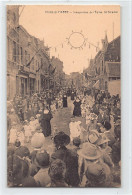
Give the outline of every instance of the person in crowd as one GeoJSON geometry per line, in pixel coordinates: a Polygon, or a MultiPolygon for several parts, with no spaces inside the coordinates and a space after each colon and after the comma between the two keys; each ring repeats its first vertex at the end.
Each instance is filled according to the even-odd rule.
{"type": "Polygon", "coordinates": [[[115,124],[115,126],[114,131],[116,140],[114,144],[112,146],[112,159],[115,164],[119,163],[119,162],[121,159],[121,125],[119,124],[115,124]]]}
{"type": "MultiPolygon", "coordinates": [[[[109,173],[108,176],[109,176],[107,181],[108,181],[109,184],[106,184],[109,186],[111,182],[111,174],[109,166],[107,166],[107,164],[102,161],[102,153],[100,149],[95,145],[88,142],[86,142],[80,147],[82,148],[78,151],[79,159],[79,169],[80,179],[81,183],[80,181],[80,186],[84,186],[85,184],[90,187],[88,183],[91,181],[87,181],[88,177],[88,174],[87,169],[88,171],[89,166],[96,167],[94,166],[99,165],[103,167],[104,170],[106,166],[109,171],[107,172],[109,173]],[[86,173],[87,172],[87,175],[86,173]]],[[[106,187],[105,185],[104,183],[104,187],[106,187]]]]}
{"type": "Polygon", "coordinates": [[[35,178],[36,183],[42,187],[46,187],[51,181],[51,180],[48,173],[49,169],[50,159],[49,154],[45,151],[39,151],[36,153],[35,162],[38,165],[36,166],[41,168],[39,170],[34,176],[34,180],[35,178]]]}
{"type": "Polygon", "coordinates": [[[111,156],[112,148],[109,146],[108,145],[109,139],[103,134],[101,134],[101,138],[102,139],[98,140],[97,144],[100,148],[102,153],[102,158],[105,163],[110,167],[114,167],[114,163],[112,161],[111,156]]]}
{"type": "Polygon", "coordinates": [[[25,142],[28,143],[29,143],[31,136],[32,138],[31,128],[28,121],[26,119],[24,122],[24,128],[25,142]]]}
{"type": "Polygon", "coordinates": [[[31,146],[33,150],[32,151],[30,155],[31,157],[31,162],[30,171],[30,175],[33,176],[39,171],[40,167],[36,165],[38,164],[35,163],[35,160],[37,152],[43,150],[43,149],[45,146],[45,138],[42,132],[42,130],[40,126],[38,126],[37,128],[36,126],[36,131],[31,140],[31,146]]]}
{"type": "Polygon", "coordinates": [[[45,137],[47,137],[51,135],[51,123],[50,122],[53,117],[52,116],[51,112],[50,112],[46,107],[40,117],[39,121],[41,125],[42,129],[42,131],[45,137]]]}
{"type": "Polygon", "coordinates": [[[70,137],[63,132],[59,132],[54,138],[54,142],[56,147],[56,149],[55,153],[52,154],[51,159],[52,161],[56,159],[59,159],[63,161],[66,165],[66,175],[65,180],[68,185],[73,187],[77,187],[79,183],[78,166],[78,158],[76,154],[75,156],[75,153],[65,147],[70,143],[70,137]]]}
{"type": "Polygon", "coordinates": [[[67,107],[68,106],[67,101],[67,95],[65,93],[63,96],[63,107],[67,107]]]}
{"type": "Polygon", "coordinates": [[[85,187],[110,187],[111,181],[110,183],[111,179],[111,175],[109,167],[105,164],[99,163],[95,163],[94,167],[92,163],[87,167],[86,173],[85,171],[86,181],[85,187]]]}
{"type": "Polygon", "coordinates": [[[66,170],[66,166],[64,162],[62,160],[58,159],[54,160],[50,165],[49,171],[49,175],[51,179],[51,183],[46,187],[68,187],[68,185],[65,181],[66,170]]]}
{"type": "Polygon", "coordinates": [[[35,132],[31,139],[31,145],[34,149],[35,150],[40,150],[38,149],[43,148],[45,140],[44,134],[42,132],[41,126],[40,125],[36,127],[35,132]]]}
{"type": "Polygon", "coordinates": [[[75,101],[73,102],[74,106],[73,114],[74,118],[76,116],[81,116],[81,100],[77,97],[75,101]]]}
{"type": "Polygon", "coordinates": [[[12,176],[8,182],[10,182],[7,184],[11,187],[38,187],[38,186],[33,177],[30,176],[29,171],[29,164],[27,160],[20,157],[20,156],[13,154],[15,155],[13,155],[9,157],[8,158],[8,174],[9,172],[11,176],[12,174],[12,176]]]}
{"type": "Polygon", "coordinates": [[[35,131],[36,128],[35,123],[35,118],[32,116],[30,119],[29,126],[30,124],[31,134],[33,135],[35,131]]]}
{"type": "Polygon", "coordinates": [[[29,107],[26,114],[27,116],[27,120],[30,121],[30,119],[33,115],[33,111],[32,106],[29,102],[29,107]]]}
{"type": "Polygon", "coordinates": [[[89,117],[90,123],[89,121],[87,128],[88,126],[88,131],[89,133],[92,129],[93,130],[97,128],[97,115],[91,112],[89,116],[89,117]]]}
{"type": "Polygon", "coordinates": [[[79,137],[75,137],[75,139],[74,137],[72,143],[67,146],[67,148],[71,150],[77,155],[78,155],[77,152],[80,148],[81,140],[79,137]]]}
{"type": "Polygon", "coordinates": [[[71,93],[71,100],[74,100],[74,95],[75,95],[73,90],[71,93]]]}

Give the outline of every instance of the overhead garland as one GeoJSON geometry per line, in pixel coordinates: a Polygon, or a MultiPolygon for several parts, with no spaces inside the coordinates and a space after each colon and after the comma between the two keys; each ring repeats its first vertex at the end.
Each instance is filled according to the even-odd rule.
{"type": "Polygon", "coordinates": [[[64,43],[66,43],[70,46],[71,49],[76,49],[83,50],[84,46],[85,48],[87,45],[90,50],[92,46],[93,47],[97,50],[95,51],[98,52],[100,50],[98,42],[97,45],[94,44],[88,41],[88,40],[84,35],[82,31],[80,32],[74,31],[76,32],[72,31],[72,32],[69,36],[69,37],[65,39],[67,40],[63,42],[63,43],[59,44],[54,47],[50,47],[48,48],[49,50],[52,49],[56,52],[57,52],[57,48],[59,47],[64,48],[64,43]]]}

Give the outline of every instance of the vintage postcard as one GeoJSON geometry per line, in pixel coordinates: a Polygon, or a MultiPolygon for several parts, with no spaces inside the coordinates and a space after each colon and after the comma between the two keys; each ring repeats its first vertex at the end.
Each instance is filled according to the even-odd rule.
{"type": "Polygon", "coordinates": [[[121,56],[120,52],[121,48],[120,43],[121,39],[120,34],[120,6],[116,5],[7,5],[6,9],[7,13],[7,170],[7,179],[8,187],[83,187],[87,188],[92,187],[121,187],[121,181],[121,87],[120,83],[121,79],[121,56]]]}

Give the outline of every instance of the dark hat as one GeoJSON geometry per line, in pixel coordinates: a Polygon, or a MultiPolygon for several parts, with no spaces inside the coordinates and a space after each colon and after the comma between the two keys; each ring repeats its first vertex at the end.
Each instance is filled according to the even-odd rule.
{"type": "Polygon", "coordinates": [[[68,145],[70,142],[70,137],[66,134],[63,132],[59,132],[54,138],[54,143],[57,145],[68,145]]]}
{"type": "Polygon", "coordinates": [[[29,149],[25,146],[20,146],[20,147],[16,149],[15,154],[16,155],[22,158],[27,156],[30,157],[30,153],[29,149]]]}
{"type": "Polygon", "coordinates": [[[75,146],[79,146],[81,143],[81,141],[79,137],[75,137],[74,139],[73,137],[73,143],[75,146]]]}
{"type": "Polygon", "coordinates": [[[36,160],[39,166],[41,167],[45,167],[49,165],[49,161],[50,159],[49,154],[45,151],[41,152],[43,151],[38,151],[36,155],[36,160]]]}
{"type": "Polygon", "coordinates": [[[90,160],[94,160],[99,159],[102,155],[102,154],[99,148],[95,146],[95,145],[88,142],[86,142],[82,144],[82,149],[81,149],[78,151],[77,152],[79,156],[81,156],[86,159],[90,160]]]}

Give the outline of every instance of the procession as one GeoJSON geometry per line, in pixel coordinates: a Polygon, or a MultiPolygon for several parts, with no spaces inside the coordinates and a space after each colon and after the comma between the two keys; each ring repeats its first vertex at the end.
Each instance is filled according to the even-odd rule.
{"type": "MultiPolygon", "coordinates": [[[[7,120],[8,120],[8,163],[8,182],[14,186],[18,186],[21,184],[25,187],[46,187],[50,186],[75,187],[89,187],[102,186],[109,187],[113,185],[116,187],[120,184],[120,159],[121,161],[120,150],[120,100],[118,96],[111,97],[109,93],[93,91],[90,95],[85,95],[79,92],[72,92],[70,96],[62,89],[57,95],[52,98],[43,94],[34,94],[30,100],[26,97],[22,99],[21,97],[15,97],[13,104],[9,104],[7,120]],[[58,112],[63,113],[61,112],[69,113],[69,122],[64,131],[60,130],[64,127],[57,128],[57,121],[52,122],[56,116],[58,112]],[[74,98],[72,93],[76,94],[74,98]]],[[[61,119],[65,122],[65,117],[61,119]]]]}
{"type": "MultiPolygon", "coordinates": [[[[84,188],[97,187],[101,188],[110,187],[117,188],[121,186],[121,95],[120,72],[121,67],[120,46],[120,31],[118,19],[120,15],[118,11],[117,19],[110,13],[104,17],[103,13],[107,10],[107,7],[103,6],[104,11],[100,17],[97,16],[98,23],[92,14],[78,17],[78,29],[76,23],[77,11],[73,12],[71,6],[66,6],[69,11],[66,15],[60,11],[61,6],[53,7],[57,11],[51,14],[51,7],[30,5],[9,5],[7,8],[7,183],[8,187],[74,187],[79,187],[84,188]],[[93,25],[98,29],[100,33],[92,29],[93,25]],[[110,20],[101,22],[106,16],[110,20]],[[99,24],[105,25],[100,28],[99,24]],[[84,26],[82,21],[86,21],[84,26]],[[82,28],[84,32],[79,30],[82,28]]],[[[84,8],[77,6],[78,11],[90,10],[95,8],[87,6],[84,8]]],[[[100,14],[93,11],[94,14],[100,14]]]]}

